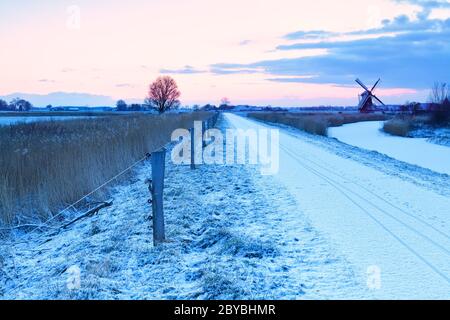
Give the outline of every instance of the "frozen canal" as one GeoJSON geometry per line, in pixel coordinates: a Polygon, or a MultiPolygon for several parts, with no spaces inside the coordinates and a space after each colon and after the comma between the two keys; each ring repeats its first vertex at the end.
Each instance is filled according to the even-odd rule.
{"type": "Polygon", "coordinates": [[[450,148],[429,142],[424,138],[408,138],[393,136],[385,133],[380,130],[383,124],[383,121],[373,121],[369,122],[364,122],[349,124],[339,127],[329,128],[328,136],[333,137],[345,143],[365,149],[379,152],[396,159],[441,173],[450,174],[450,148]]]}

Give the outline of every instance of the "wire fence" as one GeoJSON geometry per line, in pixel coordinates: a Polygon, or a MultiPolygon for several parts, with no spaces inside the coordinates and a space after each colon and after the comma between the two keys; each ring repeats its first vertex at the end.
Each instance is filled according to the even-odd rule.
{"type": "MultiPolygon", "coordinates": [[[[12,231],[18,229],[33,228],[27,232],[28,236],[38,230],[44,229],[52,229],[56,230],[61,228],[61,226],[56,226],[50,225],[51,222],[58,218],[62,216],[72,208],[75,212],[79,210],[75,207],[83,201],[102,189],[105,188],[122,176],[129,172],[134,168],[145,161],[151,158],[151,153],[146,153],[144,156],[132,164],[97,187],[74,202],[67,206],[62,210],[45,221],[40,224],[20,224],[15,226],[7,227],[0,228],[0,231],[12,231]]],[[[214,127],[217,121],[218,117],[218,113],[215,113],[214,115],[203,122],[203,126],[209,128],[214,127]]],[[[105,203],[103,202],[95,202],[98,203],[105,203]]],[[[89,205],[95,204],[94,202],[89,205]]],[[[166,144],[163,148],[168,145],[166,144]]]]}

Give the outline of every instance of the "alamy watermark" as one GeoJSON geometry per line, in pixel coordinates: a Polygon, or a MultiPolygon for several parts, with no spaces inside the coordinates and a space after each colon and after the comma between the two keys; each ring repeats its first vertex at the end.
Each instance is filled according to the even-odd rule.
{"type": "Polygon", "coordinates": [[[191,150],[194,148],[193,156],[195,164],[224,164],[228,165],[241,164],[260,165],[260,170],[262,175],[274,175],[278,173],[279,167],[279,129],[228,129],[224,132],[218,129],[213,129],[203,130],[201,121],[194,121],[193,135],[189,130],[183,129],[176,129],[172,134],[171,140],[178,142],[173,149],[171,155],[172,162],[175,164],[191,164],[191,150]]]}
{"type": "Polygon", "coordinates": [[[366,273],[367,277],[367,281],[366,283],[368,288],[374,290],[382,289],[381,288],[381,269],[380,267],[376,265],[372,265],[367,268],[366,273]]]}
{"type": "Polygon", "coordinates": [[[382,11],[380,7],[381,6],[373,5],[369,5],[367,8],[367,13],[366,26],[371,29],[379,27],[380,22],[382,19],[382,11]]]}
{"type": "Polygon", "coordinates": [[[77,5],[71,5],[67,7],[66,12],[67,13],[66,26],[69,30],[80,30],[81,26],[81,10],[79,6],[77,5]]]}
{"type": "Polygon", "coordinates": [[[81,288],[81,272],[80,268],[77,265],[73,265],[66,270],[67,276],[66,282],[66,286],[68,290],[77,290],[81,288]]]}

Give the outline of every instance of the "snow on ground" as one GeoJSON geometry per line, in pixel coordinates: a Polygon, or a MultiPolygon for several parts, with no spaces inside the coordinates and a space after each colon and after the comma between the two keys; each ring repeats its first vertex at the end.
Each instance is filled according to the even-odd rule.
{"type": "Polygon", "coordinates": [[[370,122],[363,122],[344,125],[340,127],[329,128],[328,135],[337,139],[345,143],[369,150],[377,151],[399,160],[433,170],[440,173],[450,174],[450,148],[430,142],[425,138],[410,138],[394,136],[385,133],[380,130],[383,124],[383,121],[372,121],[370,122]]]}
{"type": "Polygon", "coordinates": [[[422,126],[421,128],[414,130],[410,133],[413,138],[426,138],[429,142],[445,146],[450,147],[450,127],[441,127],[437,128],[430,126],[422,126]]]}
{"type": "MultiPolygon", "coordinates": [[[[155,248],[152,243],[150,207],[146,202],[149,196],[144,180],[150,176],[150,167],[147,163],[135,171],[134,178],[114,190],[114,205],[100,211],[98,215],[78,222],[53,236],[49,233],[26,235],[17,233],[0,242],[0,298],[7,299],[242,299],[299,299],[366,298],[372,297],[363,280],[359,281],[350,265],[327,239],[311,225],[301,206],[283,186],[275,184],[272,177],[261,176],[258,167],[244,166],[203,165],[193,171],[187,166],[178,166],[168,163],[166,174],[165,208],[167,243],[155,248]],[[66,284],[74,269],[80,268],[80,289],[70,290],[66,284]]],[[[219,121],[219,125],[226,126],[226,122],[219,121]]]]}
{"type": "Polygon", "coordinates": [[[86,116],[1,116],[0,114],[0,126],[12,125],[16,124],[25,123],[39,122],[46,121],[65,121],[70,120],[89,119],[94,118],[96,117],[86,116]]]}
{"type": "Polygon", "coordinates": [[[310,219],[312,226],[326,236],[347,259],[361,285],[367,281],[367,276],[379,272],[380,277],[379,288],[376,281],[372,293],[375,298],[406,299],[450,298],[450,218],[448,214],[450,185],[448,175],[444,175],[390,158],[377,152],[371,152],[347,145],[334,139],[314,136],[285,126],[272,126],[227,113],[226,118],[237,128],[280,128],[280,172],[274,177],[280,188],[285,188],[296,198],[300,210],[310,219]]]}
{"type": "Polygon", "coordinates": [[[405,298],[450,298],[450,223],[448,214],[450,189],[449,176],[393,159],[382,154],[361,149],[330,138],[315,136],[284,126],[272,126],[233,115],[225,115],[224,121],[218,121],[221,127],[258,128],[280,128],[280,173],[275,176],[261,176],[259,168],[251,166],[202,165],[193,171],[187,166],[167,165],[165,199],[165,212],[168,243],[155,248],[152,244],[150,208],[146,201],[149,196],[144,180],[151,175],[148,163],[137,169],[132,179],[114,190],[114,205],[52,236],[52,232],[29,235],[16,233],[0,241],[0,298],[15,299],[254,299],[405,298]],[[66,283],[74,267],[80,269],[81,287],[71,291],[66,283]],[[366,282],[379,271],[381,281],[369,289],[366,282]]]}

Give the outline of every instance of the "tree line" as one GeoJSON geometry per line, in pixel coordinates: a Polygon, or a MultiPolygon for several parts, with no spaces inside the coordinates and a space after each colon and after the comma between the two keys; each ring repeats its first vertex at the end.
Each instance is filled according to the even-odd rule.
{"type": "MultiPolygon", "coordinates": [[[[123,99],[117,101],[116,105],[117,111],[136,111],[155,110],[160,113],[179,108],[180,104],[178,99],[180,96],[180,92],[174,79],[169,76],[163,76],[157,78],[154,82],[150,84],[148,94],[143,104],[132,104],[128,105],[123,99]]],[[[227,98],[223,98],[219,107],[209,104],[207,104],[202,107],[198,105],[193,106],[193,111],[201,111],[199,110],[207,111],[230,108],[231,101],[227,98]]]]}
{"type": "MultiPolygon", "coordinates": [[[[150,84],[148,94],[143,104],[133,104],[127,105],[124,100],[117,101],[116,106],[118,111],[133,111],[156,110],[160,113],[163,113],[168,110],[178,108],[180,104],[179,98],[181,94],[174,79],[168,76],[163,76],[157,78],[154,82],[150,84]]],[[[0,111],[30,111],[33,106],[29,101],[19,98],[15,98],[10,102],[0,99],[0,111]]],[[[51,104],[46,108],[51,110],[51,104]]]]}
{"type": "Polygon", "coordinates": [[[29,101],[22,99],[16,98],[14,99],[8,103],[4,100],[0,99],[0,111],[30,111],[33,106],[32,105],[29,101]]]}
{"type": "Polygon", "coordinates": [[[430,93],[429,101],[434,104],[445,105],[449,106],[450,102],[450,84],[443,82],[442,83],[436,82],[433,86],[430,93]]]}
{"type": "MultiPolygon", "coordinates": [[[[179,98],[181,94],[175,80],[169,76],[160,76],[153,82],[149,86],[148,92],[143,104],[133,103],[128,105],[123,99],[116,101],[116,107],[117,111],[142,111],[155,110],[159,113],[163,113],[169,110],[179,109],[180,103],[179,98]]],[[[30,111],[33,106],[31,103],[23,99],[16,98],[9,103],[0,99],[0,111],[30,111]]],[[[215,106],[208,104],[202,107],[198,106],[199,105],[194,106],[194,111],[201,110],[216,110],[215,106]]],[[[227,107],[230,103],[226,97],[222,99],[221,107],[227,107]]],[[[48,104],[47,109],[51,110],[52,106],[48,104]]]]}
{"type": "Polygon", "coordinates": [[[426,114],[430,115],[428,122],[433,125],[442,126],[447,126],[450,122],[450,84],[443,82],[436,82],[432,87],[428,99],[428,103],[424,104],[416,102],[407,102],[400,107],[400,111],[404,113],[409,113],[413,115],[426,114]]]}
{"type": "Polygon", "coordinates": [[[440,83],[436,82],[432,87],[429,100],[434,107],[432,111],[432,123],[439,125],[448,125],[450,121],[450,85],[444,82],[440,83]]]}

